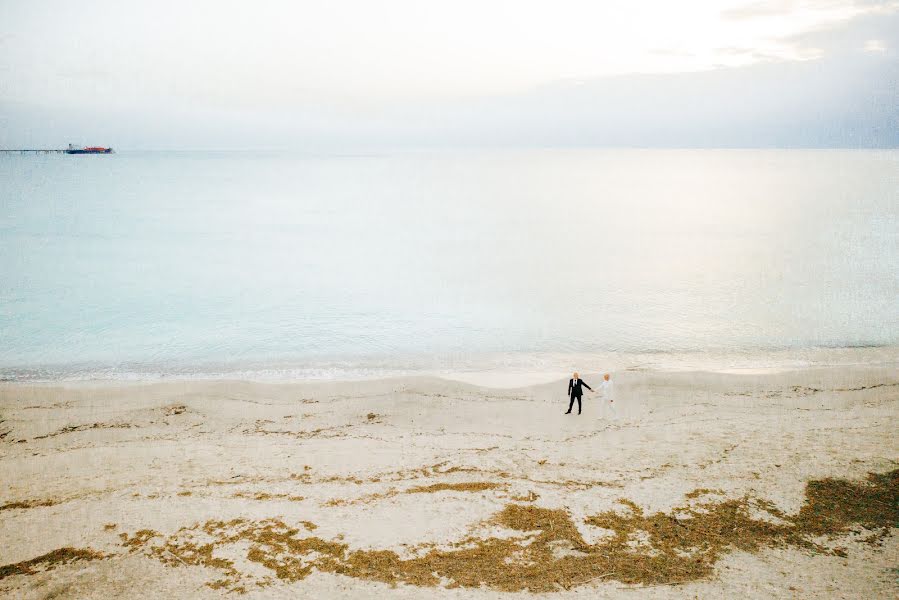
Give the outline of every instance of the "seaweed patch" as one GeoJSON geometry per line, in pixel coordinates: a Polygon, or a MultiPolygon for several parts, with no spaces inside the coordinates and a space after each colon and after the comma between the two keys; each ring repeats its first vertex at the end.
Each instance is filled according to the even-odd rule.
{"type": "Polygon", "coordinates": [[[78,561],[88,561],[106,558],[105,554],[89,549],[81,549],[69,547],[63,547],[26,561],[0,566],[0,580],[15,575],[31,575],[43,570],[51,570],[59,566],[78,561]]]}
{"type": "Polygon", "coordinates": [[[227,546],[247,548],[246,559],[266,567],[277,579],[295,583],[316,571],[393,584],[475,588],[483,586],[507,592],[551,592],[585,585],[598,580],[612,579],[627,584],[677,584],[707,578],[722,555],[735,550],[757,552],[767,547],[796,546],[815,552],[843,556],[845,547],[828,548],[823,539],[863,530],[873,533],[862,542],[879,543],[899,522],[899,469],[886,474],[871,474],[865,481],[855,482],[830,478],[808,482],[805,503],[796,515],[785,514],[766,500],[752,498],[696,500],[717,493],[702,489],[688,495],[688,503],[671,511],[646,514],[635,502],[620,500],[623,510],[605,512],[587,518],[583,524],[609,531],[596,545],[586,542],[568,511],[511,503],[484,524],[508,530],[508,537],[467,538],[445,548],[426,544],[415,557],[403,558],[391,550],[352,549],[341,541],[307,536],[315,525],[305,522],[298,528],[276,519],[213,521],[183,529],[167,537],[144,529],[133,536],[122,535],[123,542],[134,551],[145,551],[172,566],[202,565],[219,570],[224,577],[209,585],[242,592],[245,579],[255,580],[255,585],[269,585],[271,581],[240,572],[233,560],[215,554],[227,546]]]}

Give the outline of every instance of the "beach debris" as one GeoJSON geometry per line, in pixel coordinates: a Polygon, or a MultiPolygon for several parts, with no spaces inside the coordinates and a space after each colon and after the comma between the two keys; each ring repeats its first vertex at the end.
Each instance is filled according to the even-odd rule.
{"type": "Polygon", "coordinates": [[[43,435],[34,437],[33,440],[45,439],[65,434],[97,429],[129,429],[137,426],[130,423],[104,423],[97,422],[90,424],[86,424],[64,427],[56,431],[43,435]]]}
{"type": "MultiPolygon", "coordinates": [[[[807,482],[805,502],[797,514],[789,516],[766,500],[747,497],[696,502],[696,498],[710,495],[711,490],[696,490],[687,505],[665,512],[647,514],[636,503],[622,498],[623,511],[609,511],[586,518],[584,525],[605,529],[611,533],[596,544],[587,543],[567,510],[511,503],[484,524],[510,531],[506,537],[466,538],[450,546],[422,546],[423,553],[411,558],[401,558],[395,551],[383,549],[353,549],[341,541],[305,536],[301,529],[277,519],[217,521],[186,527],[167,537],[146,529],[120,538],[132,552],[143,551],[172,566],[201,565],[219,570],[224,577],[208,585],[240,592],[245,581],[256,579],[255,585],[268,585],[265,580],[240,571],[232,560],[214,555],[222,547],[247,547],[246,558],[269,569],[278,579],[294,583],[316,571],[387,583],[427,587],[470,588],[487,587],[505,592],[552,592],[586,585],[599,580],[646,586],[675,585],[710,577],[719,558],[732,551],[757,552],[766,547],[796,546],[815,553],[842,556],[848,552],[844,542],[829,549],[828,541],[854,531],[873,531],[878,537],[861,541],[877,544],[899,523],[899,469],[885,474],[870,474],[864,482],[829,478],[807,482]],[[753,518],[763,512],[777,519],[753,518]]],[[[314,524],[302,522],[305,531],[314,530],[314,524]]]]}
{"type": "Polygon", "coordinates": [[[0,506],[0,511],[16,509],[27,509],[39,507],[46,507],[53,506],[60,503],[60,500],[50,499],[44,499],[40,500],[36,499],[28,500],[8,502],[0,506]]]}
{"type": "Polygon", "coordinates": [[[301,501],[305,500],[305,497],[297,495],[293,495],[284,493],[275,493],[261,492],[251,493],[239,491],[233,494],[231,498],[241,498],[261,501],[272,500],[278,500],[301,501]]]}
{"type": "Polygon", "coordinates": [[[424,486],[417,486],[403,490],[392,487],[384,492],[367,494],[354,499],[337,498],[327,501],[322,505],[331,507],[361,504],[369,504],[403,494],[434,493],[445,491],[470,492],[477,492],[495,489],[504,489],[506,485],[490,482],[462,482],[460,483],[440,483],[424,486]]]}
{"type": "Polygon", "coordinates": [[[686,494],[684,498],[691,499],[695,499],[707,495],[718,495],[723,496],[725,495],[724,491],[719,489],[697,488],[686,494]]]}
{"type": "Polygon", "coordinates": [[[462,483],[438,483],[426,486],[417,486],[404,491],[408,494],[421,493],[434,493],[442,491],[452,491],[475,492],[489,490],[504,487],[504,485],[491,482],[464,482],[462,483]]]}
{"type": "Polygon", "coordinates": [[[70,547],[63,547],[34,558],[17,563],[0,566],[0,580],[16,575],[31,575],[36,573],[40,570],[47,571],[63,565],[78,561],[86,561],[104,559],[106,555],[88,548],[81,549],[70,547]]]}

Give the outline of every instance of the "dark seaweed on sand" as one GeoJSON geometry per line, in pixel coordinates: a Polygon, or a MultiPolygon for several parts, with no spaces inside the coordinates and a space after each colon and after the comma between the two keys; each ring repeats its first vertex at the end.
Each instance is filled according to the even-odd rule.
{"type": "MultiPolygon", "coordinates": [[[[243,580],[251,576],[240,573],[233,561],[214,556],[216,547],[239,542],[248,543],[247,559],[267,567],[277,578],[289,582],[300,581],[314,571],[335,573],[350,577],[396,584],[474,588],[484,586],[503,591],[552,592],[610,578],[626,584],[679,584],[711,576],[716,562],[729,551],[757,552],[767,547],[797,546],[811,552],[844,555],[844,548],[828,549],[826,539],[860,530],[870,534],[861,541],[877,544],[899,524],[899,469],[885,474],[871,474],[865,481],[857,482],[828,478],[807,483],[805,503],[796,515],[785,514],[769,502],[748,497],[700,502],[704,489],[687,495],[691,502],[668,513],[645,514],[635,503],[622,499],[623,512],[610,511],[587,518],[585,523],[608,531],[599,543],[587,544],[567,511],[510,503],[488,523],[512,531],[511,537],[469,538],[448,547],[424,547],[419,554],[404,559],[391,550],[351,550],[346,543],[302,535],[302,530],[272,518],[264,521],[214,521],[181,530],[168,538],[146,530],[122,539],[133,551],[146,550],[170,566],[201,565],[218,569],[225,577],[209,585],[244,592],[243,580]]],[[[308,532],[315,525],[303,523],[308,532]]]]}

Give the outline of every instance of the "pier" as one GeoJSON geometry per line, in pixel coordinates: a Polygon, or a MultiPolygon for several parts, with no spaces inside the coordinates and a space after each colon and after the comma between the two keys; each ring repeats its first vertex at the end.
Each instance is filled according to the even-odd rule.
{"type": "Polygon", "coordinates": [[[57,153],[66,153],[66,149],[0,149],[0,153],[5,153],[10,154],[17,153],[21,154],[30,153],[46,154],[57,153]]]}
{"type": "Polygon", "coordinates": [[[0,149],[0,153],[12,154],[16,153],[21,154],[31,153],[40,154],[47,154],[56,153],[73,155],[90,154],[111,154],[114,152],[112,148],[99,146],[87,146],[85,147],[69,144],[67,148],[61,149],[50,148],[0,149]]]}

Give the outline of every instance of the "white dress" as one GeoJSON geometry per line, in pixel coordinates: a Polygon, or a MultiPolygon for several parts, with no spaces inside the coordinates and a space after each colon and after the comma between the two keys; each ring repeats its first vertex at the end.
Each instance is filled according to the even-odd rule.
{"type": "Polygon", "coordinates": [[[613,414],[615,413],[615,404],[613,403],[614,397],[614,385],[612,381],[603,380],[600,386],[600,392],[604,401],[605,406],[608,407],[609,412],[613,414]]]}

